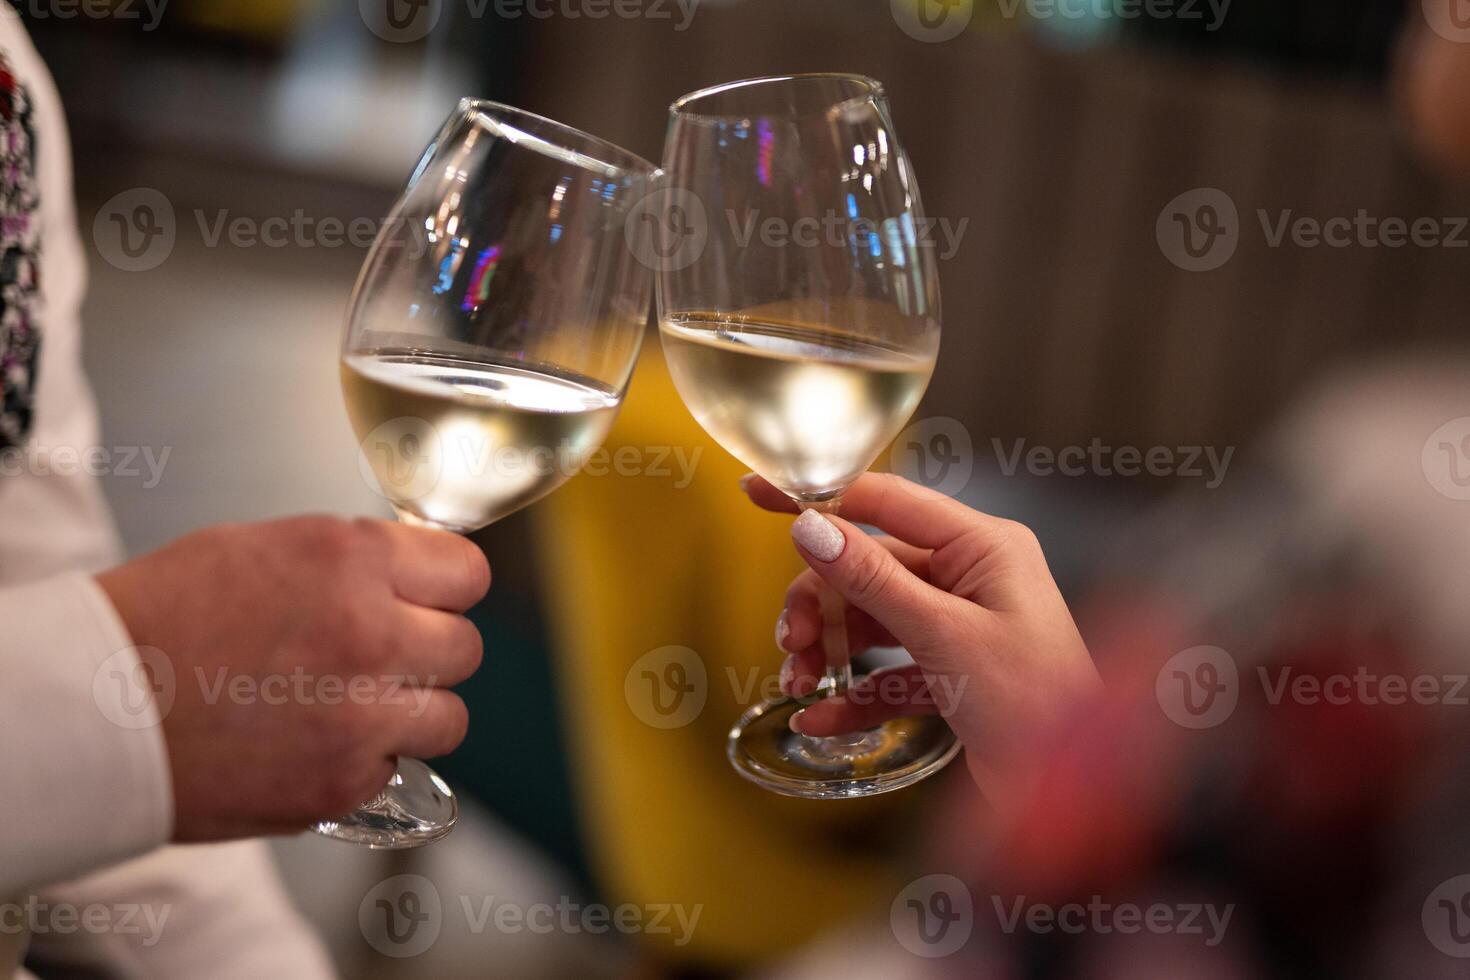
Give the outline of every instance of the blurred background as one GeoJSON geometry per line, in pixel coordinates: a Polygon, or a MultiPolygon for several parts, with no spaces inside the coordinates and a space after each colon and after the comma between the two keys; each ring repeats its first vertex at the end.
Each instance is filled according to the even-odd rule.
{"type": "Polygon", "coordinates": [[[1036,528],[1112,692],[1109,708],[1038,762],[1041,790],[1020,826],[994,827],[961,768],[893,798],[826,804],[779,799],[739,780],[723,759],[724,730],[781,661],[770,634],[796,559],[781,518],[754,512],[735,488],[742,468],[706,439],[674,396],[652,337],[608,449],[668,447],[667,474],[580,476],[552,497],[478,535],[496,573],[490,597],[472,614],[487,638],[487,666],[465,689],[474,720],[467,745],[435,766],[471,801],[471,816],[445,844],[405,855],[366,854],[313,836],[280,842],[281,870],[348,977],[1454,976],[1470,949],[1470,841],[1461,827],[1470,774],[1454,752],[1467,711],[1447,696],[1422,704],[1272,702],[1256,671],[1456,677],[1468,670],[1465,554],[1470,543],[1470,362],[1464,359],[1470,190],[1434,121],[1470,112],[1470,90],[1416,83],[1415,68],[1470,40],[1467,12],[1437,0],[800,0],[120,0],[83,6],[33,0],[16,6],[55,76],[70,118],[82,232],[91,250],[84,346],[109,446],[151,448],[161,471],[105,480],[131,554],[207,524],[303,512],[387,513],[361,473],[338,391],[336,357],[343,308],[372,233],[441,120],[464,94],[503,100],[591,131],[657,161],[670,100],[713,82],[771,73],[850,70],[883,80],[937,229],[945,331],[937,372],[907,445],[947,454],[945,491],[1036,528]],[[1234,910],[1214,943],[1185,929],[1043,928],[1007,918],[1016,902],[1234,910]],[[1171,662],[1204,646],[1225,650],[1239,705],[1207,726],[1175,723],[1164,688],[1171,662]],[[639,685],[638,663],[668,646],[693,650],[706,672],[703,709],[667,725],[639,685]],[[433,897],[432,937],[401,935],[373,909],[408,888],[433,897]],[[172,233],[133,241],[125,229],[141,200],[172,233]],[[547,929],[496,919],[500,906],[558,910],[547,929]],[[1073,446],[1088,450],[1075,472],[1044,463],[1073,446]],[[1123,449],[1164,461],[1131,475],[1123,449]],[[624,929],[582,914],[628,908],[624,929]],[[1404,111],[1422,89],[1431,109],[1404,111]]]}

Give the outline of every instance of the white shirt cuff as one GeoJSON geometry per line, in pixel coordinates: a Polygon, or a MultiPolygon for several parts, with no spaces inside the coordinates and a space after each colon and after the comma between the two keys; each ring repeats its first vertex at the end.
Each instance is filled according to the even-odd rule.
{"type": "Polygon", "coordinates": [[[172,785],[160,716],[128,631],[102,589],[89,575],[70,573],[32,583],[0,589],[0,828],[0,896],[71,878],[137,855],[165,843],[172,834],[172,785]]]}

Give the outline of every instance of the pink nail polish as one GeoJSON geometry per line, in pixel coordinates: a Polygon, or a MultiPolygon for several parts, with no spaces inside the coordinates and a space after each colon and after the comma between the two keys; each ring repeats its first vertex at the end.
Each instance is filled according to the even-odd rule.
{"type": "Polygon", "coordinates": [[[775,629],[775,644],[782,650],[788,653],[792,653],[785,647],[785,642],[790,633],[790,628],[788,618],[788,611],[783,609],[777,621],[775,629]]]}
{"type": "Polygon", "coordinates": [[[788,722],[788,726],[793,733],[801,735],[805,733],[799,725],[806,708],[792,715],[788,722]]]}
{"type": "Polygon", "coordinates": [[[794,679],[795,655],[787,655],[780,668],[778,680],[780,690],[788,697],[792,696],[792,686],[794,679]]]}
{"type": "Polygon", "coordinates": [[[842,553],[845,547],[845,537],[840,529],[816,510],[805,510],[792,525],[792,535],[797,543],[819,560],[829,562],[836,560],[842,553]]]}

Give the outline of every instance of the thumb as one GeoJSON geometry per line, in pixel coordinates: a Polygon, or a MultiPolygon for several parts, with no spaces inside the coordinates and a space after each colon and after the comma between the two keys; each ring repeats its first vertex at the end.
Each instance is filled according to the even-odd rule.
{"type": "Polygon", "coordinates": [[[800,553],[809,566],[850,604],[868,613],[904,645],[921,645],[945,617],[939,615],[949,596],[918,578],[874,539],[843,519],[806,509],[793,524],[791,533],[800,553]]]}

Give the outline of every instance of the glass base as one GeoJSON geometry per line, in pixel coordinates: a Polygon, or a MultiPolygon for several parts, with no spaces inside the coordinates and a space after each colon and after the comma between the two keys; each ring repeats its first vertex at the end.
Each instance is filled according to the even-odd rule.
{"type": "Polygon", "coordinates": [[[375,849],[409,849],[423,846],[443,838],[451,831],[458,818],[458,803],[451,789],[429,766],[415,759],[399,757],[396,775],[376,798],[342,819],[318,823],[313,829],[321,835],[375,849]]]}
{"type": "Polygon", "coordinates": [[[950,727],[938,716],[926,715],[895,718],[871,730],[830,737],[812,737],[791,732],[788,720],[807,704],[791,699],[762,702],[745,713],[730,730],[726,751],[733,766],[742,776],[776,793],[810,799],[834,799],[872,796],[909,786],[939,771],[955,758],[961,747],[950,727]]]}

